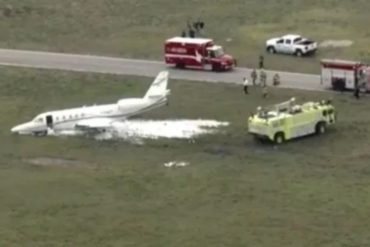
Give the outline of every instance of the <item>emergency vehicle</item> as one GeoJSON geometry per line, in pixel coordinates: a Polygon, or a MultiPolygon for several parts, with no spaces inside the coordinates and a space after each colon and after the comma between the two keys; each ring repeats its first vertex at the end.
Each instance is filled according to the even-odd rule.
{"type": "Polygon", "coordinates": [[[266,50],[271,53],[278,53],[293,54],[300,57],[304,55],[312,54],[316,52],[317,48],[317,42],[310,40],[299,35],[293,34],[288,34],[281,37],[273,38],[266,41],[266,50]]]}
{"type": "Polygon", "coordinates": [[[165,55],[165,60],[166,64],[175,66],[181,68],[192,68],[208,70],[219,71],[224,71],[233,69],[236,65],[236,60],[232,56],[225,54],[223,49],[220,45],[215,45],[213,39],[199,38],[175,37],[165,41],[164,49],[165,55]]]}
{"type": "Polygon", "coordinates": [[[325,59],[321,61],[321,83],[324,85],[330,85],[335,90],[341,90],[339,91],[348,90],[353,90],[358,86],[362,92],[370,92],[370,67],[360,62],[356,61],[351,61],[332,59],[325,59]]]}
{"type": "Polygon", "coordinates": [[[312,102],[307,102],[301,105],[295,104],[295,100],[293,97],[291,100],[278,104],[264,108],[258,107],[256,113],[249,117],[248,122],[248,132],[258,139],[267,139],[276,143],[280,144],[287,140],[316,133],[318,134],[322,134],[326,132],[327,126],[334,124],[336,121],[336,111],[330,101],[312,102]]]}

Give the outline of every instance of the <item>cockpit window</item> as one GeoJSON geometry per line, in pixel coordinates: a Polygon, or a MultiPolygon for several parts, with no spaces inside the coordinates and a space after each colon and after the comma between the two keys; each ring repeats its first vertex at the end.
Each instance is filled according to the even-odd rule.
{"type": "Polygon", "coordinates": [[[43,118],[41,117],[36,117],[33,121],[37,123],[42,123],[43,122],[43,118]]]}

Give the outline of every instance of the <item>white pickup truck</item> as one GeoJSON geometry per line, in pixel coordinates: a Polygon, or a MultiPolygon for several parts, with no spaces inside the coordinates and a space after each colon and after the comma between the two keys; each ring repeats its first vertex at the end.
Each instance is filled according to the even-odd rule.
{"type": "Polygon", "coordinates": [[[304,38],[299,35],[289,34],[284,36],[276,38],[273,38],[266,41],[266,50],[271,53],[279,53],[292,54],[297,56],[301,56],[310,54],[314,53],[317,49],[317,43],[308,39],[304,38]]]}

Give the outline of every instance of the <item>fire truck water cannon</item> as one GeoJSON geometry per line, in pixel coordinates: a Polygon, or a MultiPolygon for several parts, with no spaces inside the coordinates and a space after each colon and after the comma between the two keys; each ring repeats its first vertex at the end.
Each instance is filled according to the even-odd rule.
{"type": "Polygon", "coordinates": [[[225,54],[224,50],[222,46],[216,45],[212,39],[200,38],[175,37],[165,41],[164,48],[165,56],[165,64],[175,66],[179,68],[188,68],[208,70],[219,71],[223,71],[232,70],[236,65],[236,61],[231,55],[225,54]]]}
{"type": "Polygon", "coordinates": [[[315,102],[307,102],[300,105],[295,103],[295,98],[292,98],[291,100],[270,106],[264,107],[257,107],[257,111],[248,118],[248,131],[257,139],[266,139],[274,142],[280,144],[287,140],[312,134],[322,134],[326,132],[327,126],[333,125],[337,119],[335,109],[330,100],[315,102]]]}

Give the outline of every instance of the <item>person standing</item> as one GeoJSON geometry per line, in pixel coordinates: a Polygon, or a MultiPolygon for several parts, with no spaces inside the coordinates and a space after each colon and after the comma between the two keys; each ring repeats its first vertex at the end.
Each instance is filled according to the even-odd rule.
{"type": "Polygon", "coordinates": [[[280,83],[280,77],[278,73],[276,73],[273,78],[273,84],[274,86],[278,86],[280,83]]]}
{"type": "Polygon", "coordinates": [[[189,29],[189,37],[191,38],[195,38],[195,31],[193,29],[189,29]]]}
{"type": "Polygon", "coordinates": [[[264,57],[265,56],[261,55],[259,57],[259,69],[263,69],[264,67],[264,57]]]}
{"type": "Polygon", "coordinates": [[[196,23],[195,22],[196,28],[196,29],[198,37],[203,37],[204,35],[204,34],[203,30],[205,25],[204,20],[203,22],[199,16],[198,19],[196,23]]]}
{"type": "Polygon", "coordinates": [[[267,98],[268,96],[268,90],[267,85],[264,85],[262,89],[262,96],[263,98],[267,98]]]}
{"type": "Polygon", "coordinates": [[[260,84],[262,87],[266,86],[267,75],[265,71],[262,69],[260,71],[260,77],[259,75],[260,79],[260,84]]]}
{"type": "Polygon", "coordinates": [[[243,79],[243,89],[245,94],[249,94],[248,88],[249,84],[249,82],[245,76],[243,79]]]}
{"type": "Polygon", "coordinates": [[[360,99],[360,88],[357,84],[354,90],[354,96],[356,99],[360,99]]]}
{"type": "Polygon", "coordinates": [[[190,23],[189,19],[187,22],[188,32],[188,37],[193,38],[195,38],[195,32],[191,24],[190,23]]]}
{"type": "Polygon", "coordinates": [[[257,73],[255,69],[254,68],[251,72],[251,76],[253,85],[254,87],[256,85],[257,77],[257,73]]]}

